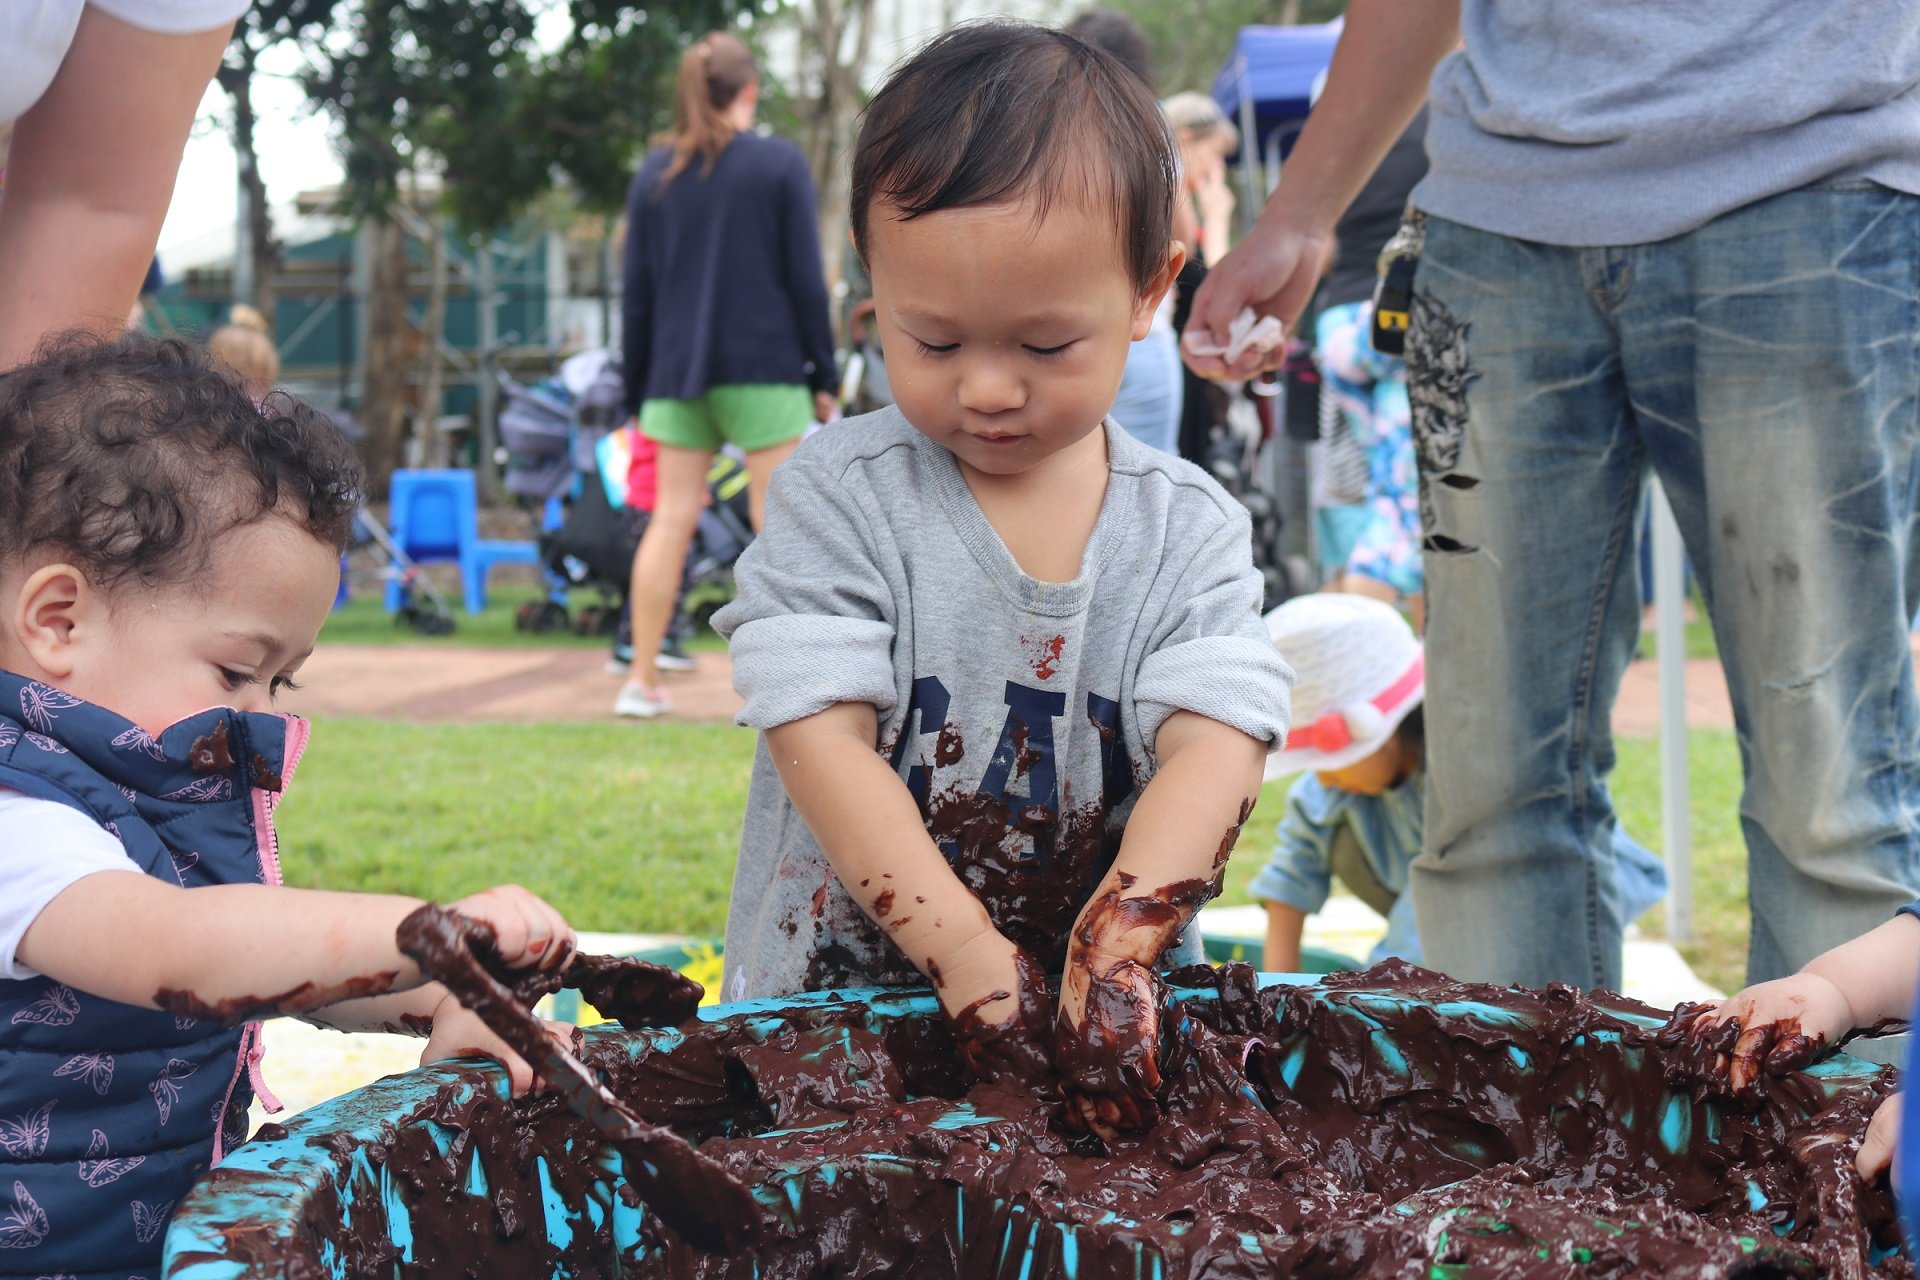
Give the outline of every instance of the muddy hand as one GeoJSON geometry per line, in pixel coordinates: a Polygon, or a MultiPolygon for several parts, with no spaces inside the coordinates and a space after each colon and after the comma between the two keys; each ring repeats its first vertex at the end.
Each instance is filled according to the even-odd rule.
{"type": "Polygon", "coordinates": [[[1069,973],[1068,981],[1076,988],[1086,983],[1078,1025],[1073,1022],[1065,998],[1057,1028],[1056,1057],[1068,1085],[1070,1121],[1107,1140],[1119,1132],[1151,1128],[1160,1115],[1158,1096],[1162,1081],[1159,1060],[1164,986],[1149,968],[1125,957],[1095,957],[1083,971],[1069,973]]]}
{"type": "Polygon", "coordinates": [[[981,1079],[1037,1087],[1054,1075],[1050,1046],[1055,1005],[1042,969],[1028,954],[1015,948],[1012,954],[1014,973],[1012,982],[968,1003],[951,1017],[958,1048],[969,1069],[981,1079]]]}
{"type": "Polygon", "coordinates": [[[1735,1094],[1749,1093],[1764,1075],[1785,1075],[1809,1065],[1852,1026],[1852,1011],[1843,994],[1825,977],[1804,973],[1746,988],[1729,999],[1694,1016],[1692,1034],[1712,1039],[1720,1050],[1715,1062],[1735,1094]]]}

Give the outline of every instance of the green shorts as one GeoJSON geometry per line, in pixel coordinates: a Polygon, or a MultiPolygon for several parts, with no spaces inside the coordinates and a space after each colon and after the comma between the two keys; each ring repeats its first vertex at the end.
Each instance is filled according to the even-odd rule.
{"type": "Polygon", "coordinates": [[[648,399],[642,405],[639,425],[643,436],[665,445],[711,452],[728,442],[749,453],[783,444],[800,437],[814,420],[812,394],[803,386],[788,384],[741,384],[713,387],[695,399],[648,399]]]}

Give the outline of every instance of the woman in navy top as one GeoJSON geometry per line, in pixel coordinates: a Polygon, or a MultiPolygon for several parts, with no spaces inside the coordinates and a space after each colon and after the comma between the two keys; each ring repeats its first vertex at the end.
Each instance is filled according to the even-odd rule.
{"type": "Polygon", "coordinates": [[[643,435],[659,443],[658,489],[653,515],[634,561],[630,593],[636,665],[614,708],[618,714],[649,717],[668,709],[653,660],[668,623],[685,558],[704,500],[711,455],[725,443],[745,451],[754,526],[760,523],[767,478],[814,420],[830,416],[837,380],[812,176],[797,145],[753,133],[759,86],[753,56],[740,39],[713,32],[689,48],[680,61],[673,133],[646,157],[630,188],[624,290],[624,361],[629,401],[643,435]]]}

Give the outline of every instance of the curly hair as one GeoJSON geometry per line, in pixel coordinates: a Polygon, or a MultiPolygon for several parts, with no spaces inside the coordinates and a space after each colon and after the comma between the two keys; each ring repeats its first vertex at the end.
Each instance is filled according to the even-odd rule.
{"type": "Polygon", "coordinates": [[[110,338],[72,332],[46,341],[31,360],[0,376],[0,563],[16,563],[47,549],[72,560],[102,589],[132,582],[155,588],[187,582],[206,571],[215,543],[224,532],[276,515],[291,519],[322,542],[344,551],[361,494],[361,470],[350,443],[333,423],[308,405],[278,392],[257,407],[240,382],[216,366],[205,351],[187,341],[131,334],[110,338]]]}

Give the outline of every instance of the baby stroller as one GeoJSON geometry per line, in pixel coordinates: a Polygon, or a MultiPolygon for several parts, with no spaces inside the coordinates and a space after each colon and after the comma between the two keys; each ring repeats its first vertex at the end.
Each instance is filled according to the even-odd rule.
{"type": "MultiPolygon", "coordinates": [[[[495,365],[493,372],[503,398],[498,424],[505,465],[505,489],[530,515],[543,548],[542,563],[549,590],[544,600],[526,602],[515,616],[518,629],[544,633],[574,625],[585,635],[612,623],[607,604],[586,607],[576,619],[568,610],[568,591],[575,585],[601,586],[603,597],[624,596],[625,567],[618,571],[619,587],[613,590],[611,580],[545,552],[545,544],[572,519],[571,512],[598,487],[597,447],[619,424],[624,389],[610,351],[595,349],[568,359],[557,374],[530,386],[519,384],[495,365]]],[[[584,519],[620,522],[602,499],[597,512],[582,513],[584,519]]]]}
{"type": "MultiPolygon", "coordinates": [[[[350,565],[355,554],[377,553],[381,562],[373,577],[381,583],[397,582],[400,588],[400,606],[394,616],[395,625],[407,627],[424,635],[435,636],[451,634],[456,625],[451,607],[445,596],[397,543],[384,525],[364,508],[356,512],[352,520],[347,551],[343,562],[350,565]]],[[[354,581],[354,575],[348,573],[348,581],[354,581]]]]}
{"type": "MultiPolygon", "coordinates": [[[[363,506],[352,517],[346,550],[342,557],[340,600],[345,600],[353,589],[363,586],[397,584],[400,603],[393,622],[427,636],[450,635],[455,629],[455,616],[446,597],[392,536],[386,526],[363,506]],[[371,569],[355,568],[356,562],[373,564],[371,569]]],[[[327,416],[347,439],[357,444],[365,435],[350,414],[335,410],[327,416]]]]}
{"type": "MultiPolygon", "coordinates": [[[[542,564],[554,578],[573,587],[590,588],[599,593],[602,602],[579,610],[571,625],[582,635],[615,633],[623,611],[639,537],[626,503],[631,439],[615,427],[602,429],[598,421],[582,427],[579,439],[592,439],[593,461],[560,519],[540,535],[542,564]]],[[[708,474],[708,505],[703,509],[687,559],[680,604],[670,635],[685,640],[733,596],[732,566],[753,538],[744,460],[731,450],[717,454],[708,474]]],[[[606,364],[582,404],[606,406],[604,421],[617,421],[624,403],[617,366],[606,364]]],[[[590,417],[585,408],[580,416],[584,424],[590,417]]]]}

